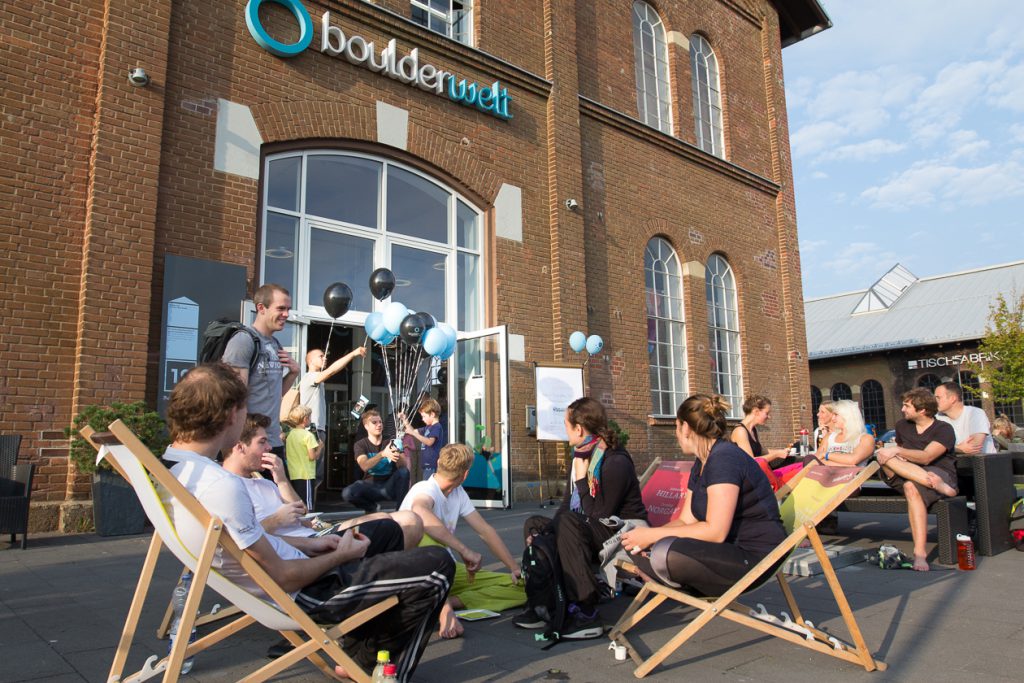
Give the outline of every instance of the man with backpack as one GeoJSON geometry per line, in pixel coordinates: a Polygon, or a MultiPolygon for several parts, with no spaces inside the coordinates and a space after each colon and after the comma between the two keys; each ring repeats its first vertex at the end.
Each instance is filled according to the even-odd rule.
{"type": "Polygon", "coordinates": [[[253,296],[256,309],[256,318],[252,326],[247,326],[235,332],[225,347],[222,360],[234,368],[248,388],[248,412],[266,415],[271,418],[271,424],[266,430],[273,452],[280,457],[284,458],[284,446],[279,419],[282,396],[288,391],[299,371],[298,364],[272,335],[284,329],[291,309],[291,300],[289,291],[277,284],[267,283],[257,289],[253,296]]]}

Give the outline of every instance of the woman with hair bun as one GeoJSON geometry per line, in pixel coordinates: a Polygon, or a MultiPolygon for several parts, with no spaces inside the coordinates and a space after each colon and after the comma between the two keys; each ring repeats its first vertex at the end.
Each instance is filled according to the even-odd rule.
{"type": "Polygon", "coordinates": [[[761,444],[758,434],[757,428],[767,423],[770,418],[772,407],[772,401],[763,395],[753,395],[746,398],[743,404],[744,417],[739,424],[732,430],[731,437],[732,442],[738,446],[752,457],[764,457],[767,462],[783,459],[788,455],[788,449],[784,448],[776,449],[767,449],[761,444]]]}
{"type": "MultiPolygon", "coordinates": [[[[622,535],[622,545],[632,552],[637,565],[645,575],[673,587],[685,586],[689,590],[708,597],[720,596],[786,538],[777,503],[768,480],[754,459],[728,439],[726,416],[728,405],[718,396],[695,394],[681,404],[676,415],[676,437],[683,454],[697,457],[690,475],[684,510],[680,518],[661,527],[633,529],[622,535]]],[[[755,587],[773,574],[768,571],[755,587]]]]}

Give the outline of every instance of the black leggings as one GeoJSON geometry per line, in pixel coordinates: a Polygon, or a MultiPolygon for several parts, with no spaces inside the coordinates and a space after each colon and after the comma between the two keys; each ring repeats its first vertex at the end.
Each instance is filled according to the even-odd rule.
{"type": "MultiPolygon", "coordinates": [[[[703,596],[714,597],[722,595],[764,558],[766,553],[757,553],[744,550],[733,544],[712,542],[688,538],[667,538],[659,541],[652,547],[649,555],[635,555],[633,559],[638,568],[647,575],[669,585],[676,585],[703,596]]],[[[750,588],[758,587],[774,574],[774,570],[765,572],[750,588]]],[[[775,566],[781,565],[785,556],[775,566]]]]}

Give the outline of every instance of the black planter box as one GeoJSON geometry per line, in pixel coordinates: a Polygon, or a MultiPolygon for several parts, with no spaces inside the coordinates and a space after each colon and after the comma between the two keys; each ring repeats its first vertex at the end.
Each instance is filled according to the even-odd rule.
{"type": "Polygon", "coordinates": [[[93,515],[97,533],[102,536],[115,536],[137,534],[145,532],[146,517],[143,508],[130,484],[114,472],[99,470],[94,475],[92,488],[93,496],[93,515]]]}

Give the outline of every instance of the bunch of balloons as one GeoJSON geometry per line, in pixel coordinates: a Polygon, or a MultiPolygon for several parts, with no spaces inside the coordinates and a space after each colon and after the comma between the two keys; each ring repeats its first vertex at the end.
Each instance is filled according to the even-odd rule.
{"type": "MultiPolygon", "coordinates": [[[[374,311],[367,316],[364,325],[368,338],[377,343],[381,349],[397,433],[401,435],[402,431],[397,422],[397,412],[401,410],[411,417],[416,412],[422,395],[415,392],[425,362],[429,357],[444,361],[451,357],[456,347],[456,331],[450,324],[437,322],[433,316],[425,312],[412,311],[400,302],[392,301],[378,311],[374,311]]],[[[381,302],[392,294],[395,286],[395,276],[389,269],[379,268],[372,273],[369,280],[370,293],[381,302]]]]}
{"type": "Polygon", "coordinates": [[[575,331],[570,335],[568,340],[570,348],[575,352],[579,353],[585,350],[592,356],[600,353],[604,345],[603,339],[597,335],[586,336],[582,331],[575,331]]]}

